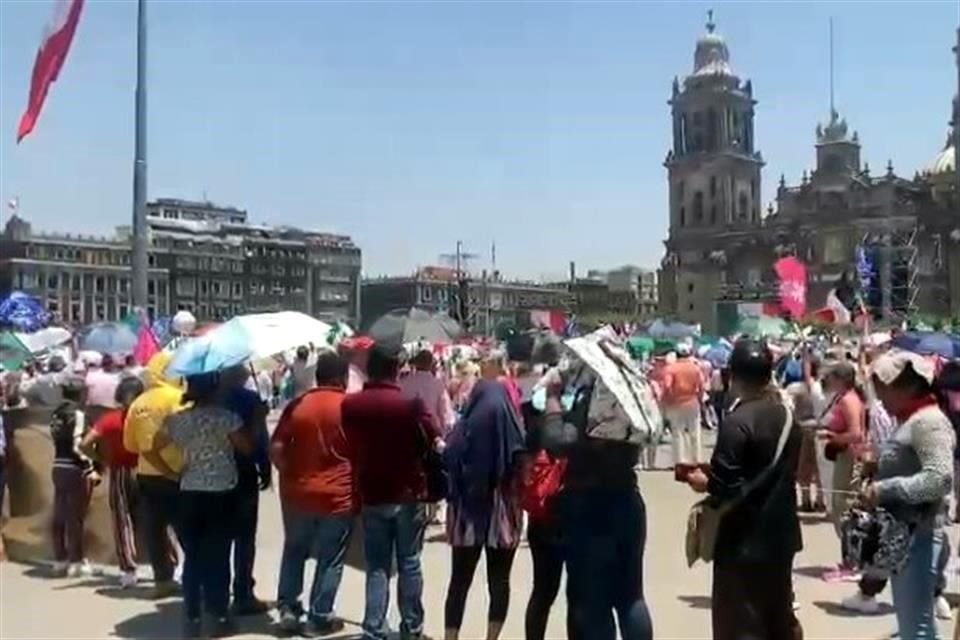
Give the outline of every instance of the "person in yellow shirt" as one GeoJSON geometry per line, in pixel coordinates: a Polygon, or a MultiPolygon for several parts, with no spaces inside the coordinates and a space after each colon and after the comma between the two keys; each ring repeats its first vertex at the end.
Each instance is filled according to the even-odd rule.
{"type": "Polygon", "coordinates": [[[182,408],[182,391],[176,382],[167,378],[164,373],[170,361],[170,354],[160,352],[149,361],[143,375],[147,390],[136,399],[128,410],[123,431],[123,446],[131,452],[138,454],[137,482],[143,506],[145,538],[155,580],[155,597],[160,598],[169,596],[178,590],[173,575],[178,560],[169,532],[170,527],[178,534],[178,517],[179,475],[183,467],[183,454],[174,444],[157,447],[156,435],[167,418],[182,408]]]}

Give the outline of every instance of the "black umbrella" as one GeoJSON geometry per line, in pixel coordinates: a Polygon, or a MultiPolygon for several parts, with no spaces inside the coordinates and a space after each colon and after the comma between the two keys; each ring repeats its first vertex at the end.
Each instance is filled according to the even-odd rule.
{"type": "Polygon", "coordinates": [[[421,309],[413,308],[392,311],[381,317],[373,323],[368,331],[368,335],[379,343],[399,346],[423,340],[433,343],[452,343],[461,335],[462,331],[458,323],[446,314],[432,313],[421,309]]]}

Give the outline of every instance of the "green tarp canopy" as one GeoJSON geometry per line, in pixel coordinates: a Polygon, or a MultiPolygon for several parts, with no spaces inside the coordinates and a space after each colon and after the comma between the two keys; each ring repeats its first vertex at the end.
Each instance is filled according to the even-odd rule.
{"type": "Polygon", "coordinates": [[[740,322],[739,328],[739,332],[757,338],[769,337],[776,338],[781,338],[788,332],[789,326],[787,322],[779,318],[768,316],[760,317],[747,317],[740,322]]]}

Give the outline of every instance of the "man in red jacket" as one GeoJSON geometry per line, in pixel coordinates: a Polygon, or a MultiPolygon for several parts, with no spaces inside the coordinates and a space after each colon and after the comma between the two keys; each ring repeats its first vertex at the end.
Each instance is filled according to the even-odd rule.
{"type": "Polygon", "coordinates": [[[422,636],[424,616],[422,601],[423,582],[420,557],[427,520],[426,506],[427,482],[423,462],[425,447],[438,445],[442,434],[437,422],[422,401],[405,397],[397,382],[401,361],[401,349],[377,344],[370,350],[367,368],[368,379],[362,391],[346,397],[342,405],[342,424],[347,440],[363,522],[366,566],[366,606],[363,624],[363,638],[370,640],[386,640],[389,631],[386,619],[389,602],[389,578],[392,558],[396,555],[398,575],[398,606],[401,612],[401,640],[415,640],[422,636]]]}

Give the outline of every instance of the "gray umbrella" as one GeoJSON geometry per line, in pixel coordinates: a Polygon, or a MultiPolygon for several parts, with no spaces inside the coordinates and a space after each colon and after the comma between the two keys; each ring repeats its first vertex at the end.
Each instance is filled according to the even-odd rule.
{"type": "Polygon", "coordinates": [[[392,311],[381,317],[373,323],[368,331],[368,335],[379,343],[401,346],[408,343],[424,340],[434,343],[450,343],[454,341],[461,335],[462,331],[458,323],[448,315],[439,313],[435,314],[421,309],[413,308],[392,311]]]}

